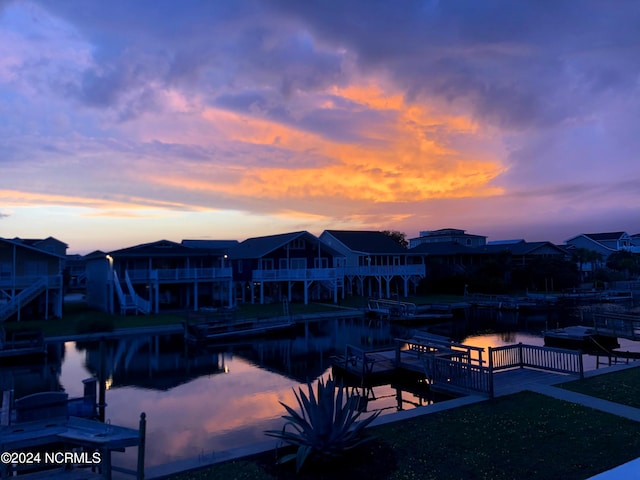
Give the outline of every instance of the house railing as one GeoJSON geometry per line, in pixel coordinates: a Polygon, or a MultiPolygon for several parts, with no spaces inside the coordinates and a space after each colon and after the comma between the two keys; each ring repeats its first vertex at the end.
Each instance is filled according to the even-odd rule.
{"type": "Polygon", "coordinates": [[[29,287],[37,282],[43,281],[45,286],[48,288],[60,288],[62,285],[62,275],[18,275],[14,278],[11,276],[0,276],[0,287],[5,289],[9,288],[24,289],[29,287]]]}
{"type": "Polygon", "coordinates": [[[341,279],[347,276],[392,276],[425,275],[425,265],[389,265],[387,266],[371,266],[347,267],[302,269],[283,269],[253,270],[252,275],[253,281],[284,281],[289,280],[293,281],[300,280],[328,280],[341,279]]]}
{"type": "Polygon", "coordinates": [[[232,268],[227,267],[223,268],[187,268],[165,269],[137,269],[127,270],[130,280],[135,283],[148,282],[193,281],[200,280],[205,281],[209,281],[217,279],[230,279],[232,276],[232,268]]]}
{"type": "Polygon", "coordinates": [[[582,379],[584,376],[584,370],[582,353],[578,351],[529,345],[520,343],[518,344],[492,348],[493,347],[489,347],[489,367],[492,371],[496,371],[513,368],[522,368],[526,367],[569,374],[578,374],[582,379]]]}
{"type": "Polygon", "coordinates": [[[135,290],[131,281],[131,279],[127,270],[125,273],[125,281],[131,298],[135,304],[137,312],[141,312],[144,314],[151,314],[151,301],[145,299],[138,294],[135,290]]]}
{"type": "Polygon", "coordinates": [[[336,279],[337,272],[335,268],[315,268],[313,269],[289,269],[267,270],[254,270],[252,273],[252,277],[253,281],[300,281],[307,280],[311,281],[316,280],[332,280],[336,279]]]}
{"type": "Polygon", "coordinates": [[[343,276],[401,276],[412,275],[425,276],[425,265],[416,264],[414,265],[396,265],[374,266],[347,266],[338,268],[343,276]]]}
{"type": "Polygon", "coordinates": [[[612,313],[607,313],[603,314],[593,314],[594,327],[597,333],[602,332],[606,334],[633,340],[640,338],[640,318],[636,315],[631,315],[612,313]]]}

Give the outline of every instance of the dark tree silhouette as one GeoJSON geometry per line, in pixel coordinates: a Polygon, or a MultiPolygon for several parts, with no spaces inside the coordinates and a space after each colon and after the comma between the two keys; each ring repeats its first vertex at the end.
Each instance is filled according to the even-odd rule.
{"type": "Polygon", "coordinates": [[[404,247],[408,247],[409,243],[406,239],[406,237],[405,233],[397,231],[393,231],[385,230],[385,231],[381,232],[390,237],[404,247]]]}

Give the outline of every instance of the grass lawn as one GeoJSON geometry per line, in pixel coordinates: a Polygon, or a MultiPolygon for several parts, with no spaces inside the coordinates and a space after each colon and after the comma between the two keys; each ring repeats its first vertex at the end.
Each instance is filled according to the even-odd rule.
{"type": "MultiPolygon", "coordinates": [[[[154,315],[111,315],[105,312],[89,309],[85,302],[70,302],[64,304],[63,313],[63,318],[47,320],[29,320],[5,322],[4,327],[7,333],[25,330],[41,330],[46,337],[55,336],[75,335],[81,333],[92,333],[123,328],[174,325],[179,325],[189,312],[176,312],[154,315]]],[[[337,305],[329,303],[311,303],[307,305],[300,303],[291,303],[288,310],[291,315],[307,315],[343,309],[364,309],[367,305],[367,297],[350,297],[340,300],[337,305]]],[[[235,317],[240,319],[276,317],[284,315],[284,308],[282,302],[272,304],[245,304],[238,306],[234,313],[235,317]]],[[[465,297],[455,296],[431,295],[433,296],[411,297],[405,300],[416,304],[441,303],[450,303],[459,301],[465,297]]]]}
{"type": "Polygon", "coordinates": [[[638,408],[640,408],[640,367],[633,368],[597,376],[578,381],[565,383],[557,386],[565,389],[638,408]]]}
{"type": "Polygon", "coordinates": [[[582,480],[640,456],[640,426],[625,419],[530,392],[517,394],[370,429],[376,440],[365,445],[334,466],[306,465],[297,477],[292,466],[275,466],[273,452],[176,476],[170,480],[237,479],[352,479],[365,478],[369,480],[388,479],[570,479],[582,480]]]}

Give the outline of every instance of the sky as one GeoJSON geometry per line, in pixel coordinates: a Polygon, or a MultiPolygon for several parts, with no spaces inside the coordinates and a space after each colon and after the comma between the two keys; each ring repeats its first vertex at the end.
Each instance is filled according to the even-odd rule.
{"type": "Polygon", "coordinates": [[[411,239],[424,229],[457,228],[495,240],[520,238],[561,243],[577,234],[611,231],[640,232],[640,3],[635,1],[511,0],[384,1],[380,0],[136,0],[0,0],[0,237],[57,238],[69,244],[69,253],[107,251],[162,239],[236,239],[303,230],[319,235],[324,229],[399,230],[411,239]]]}

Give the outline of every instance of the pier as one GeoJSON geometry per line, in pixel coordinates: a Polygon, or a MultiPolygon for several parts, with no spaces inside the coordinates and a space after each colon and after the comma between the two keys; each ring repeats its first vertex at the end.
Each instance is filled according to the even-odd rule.
{"type": "Polygon", "coordinates": [[[612,313],[607,313],[603,314],[593,314],[594,325],[594,329],[598,334],[607,336],[632,340],[640,340],[640,319],[638,316],[612,313]]]}
{"type": "Polygon", "coordinates": [[[407,372],[422,375],[433,390],[454,394],[479,394],[493,397],[517,388],[517,384],[535,381],[540,382],[542,377],[568,375],[583,378],[584,372],[581,352],[570,350],[519,344],[493,348],[489,347],[486,356],[483,348],[452,342],[437,336],[419,336],[409,339],[396,339],[396,349],[367,351],[348,345],[344,355],[334,357],[334,374],[355,378],[363,384],[376,381],[381,378],[392,378],[407,372]]]}
{"type": "Polygon", "coordinates": [[[144,457],[146,430],[146,414],[140,414],[139,429],[133,429],[78,417],[68,415],[67,394],[62,392],[41,392],[17,399],[14,403],[15,412],[10,412],[8,424],[0,426],[0,448],[2,452],[13,452],[18,455],[22,452],[27,456],[37,452],[66,452],[75,453],[78,459],[91,458],[91,461],[81,461],[76,465],[57,463],[35,458],[33,462],[3,462],[0,466],[0,479],[14,478],[32,480],[55,478],[111,480],[113,471],[131,475],[140,480],[144,479],[144,457]],[[122,468],[112,464],[111,455],[113,451],[122,451],[129,447],[138,447],[137,470],[122,468]]]}
{"type": "Polygon", "coordinates": [[[369,299],[367,307],[367,314],[383,319],[398,322],[418,322],[422,321],[450,319],[453,317],[451,305],[425,305],[419,307],[413,303],[387,299],[369,299]]]}

